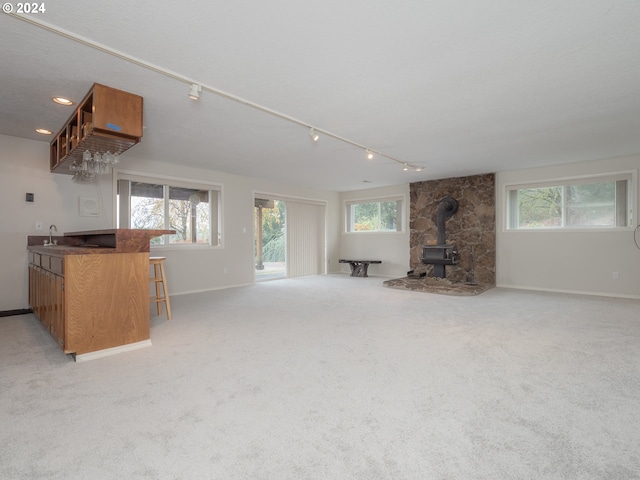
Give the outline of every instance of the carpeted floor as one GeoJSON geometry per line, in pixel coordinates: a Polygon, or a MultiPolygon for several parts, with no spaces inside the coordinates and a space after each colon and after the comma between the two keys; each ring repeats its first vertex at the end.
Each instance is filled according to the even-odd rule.
{"type": "Polygon", "coordinates": [[[172,298],[173,320],[152,316],[152,347],[78,364],[65,356],[31,314],[0,318],[0,479],[43,479],[364,479],[640,479],[640,301],[495,289],[474,297],[455,297],[384,288],[381,279],[334,275],[265,282],[252,286],[172,298]]]}

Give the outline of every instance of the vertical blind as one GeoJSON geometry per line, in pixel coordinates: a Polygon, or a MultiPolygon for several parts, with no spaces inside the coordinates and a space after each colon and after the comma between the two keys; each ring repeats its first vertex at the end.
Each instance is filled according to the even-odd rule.
{"type": "Polygon", "coordinates": [[[297,277],[309,275],[324,274],[325,250],[325,207],[321,205],[295,202],[286,200],[287,222],[287,261],[288,277],[297,277]]]}

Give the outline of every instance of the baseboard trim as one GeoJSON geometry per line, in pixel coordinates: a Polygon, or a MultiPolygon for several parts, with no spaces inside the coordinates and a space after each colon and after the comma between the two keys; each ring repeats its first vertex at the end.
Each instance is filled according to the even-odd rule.
{"type": "Polygon", "coordinates": [[[243,284],[239,284],[203,289],[186,291],[178,292],[171,292],[170,297],[182,295],[185,295],[197,293],[201,293],[213,291],[222,290],[233,288],[243,287],[250,286],[254,285],[254,283],[247,283],[243,284]]]}
{"type": "Polygon", "coordinates": [[[135,350],[147,347],[152,345],[151,340],[150,339],[133,343],[115,347],[100,350],[79,355],[75,355],[75,361],[79,363],[118,354],[121,353],[135,350]]]}
{"type": "Polygon", "coordinates": [[[19,315],[29,314],[33,313],[32,309],[28,308],[30,309],[18,309],[12,310],[0,311],[0,317],[6,317],[10,316],[19,315]]]}
{"type": "Polygon", "coordinates": [[[496,287],[508,289],[525,290],[553,293],[572,294],[576,295],[595,296],[630,299],[636,300],[640,299],[640,295],[633,295],[609,293],[602,292],[580,291],[575,290],[553,289],[536,287],[520,286],[501,284],[497,284],[496,287]]]}

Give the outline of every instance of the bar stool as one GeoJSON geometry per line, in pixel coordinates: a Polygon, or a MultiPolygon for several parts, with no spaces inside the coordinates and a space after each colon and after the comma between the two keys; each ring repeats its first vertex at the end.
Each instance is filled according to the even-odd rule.
{"type": "Polygon", "coordinates": [[[150,295],[150,301],[157,304],[157,314],[162,315],[162,302],[164,302],[166,307],[168,320],[171,320],[171,311],[164,267],[164,262],[167,257],[150,257],[150,266],[152,267],[153,275],[149,281],[155,283],[155,295],[150,295]],[[160,287],[160,283],[162,284],[162,288],[160,287]]]}

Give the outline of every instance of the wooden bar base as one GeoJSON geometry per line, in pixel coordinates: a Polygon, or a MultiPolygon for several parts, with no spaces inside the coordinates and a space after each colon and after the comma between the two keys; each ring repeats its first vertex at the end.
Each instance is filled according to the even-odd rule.
{"type": "Polygon", "coordinates": [[[68,233],[61,237],[56,237],[58,245],[44,247],[40,237],[28,237],[29,271],[29,303],[34,312],[66,354],[75,354],[76,361],[92,353],[102,356],[111,351],[124,351],[127,346],[150,345],[149,268],[150,239],[161,235],[176,233],[172,230],[143,230],[116,229],[97,231],[68,233]]]}

